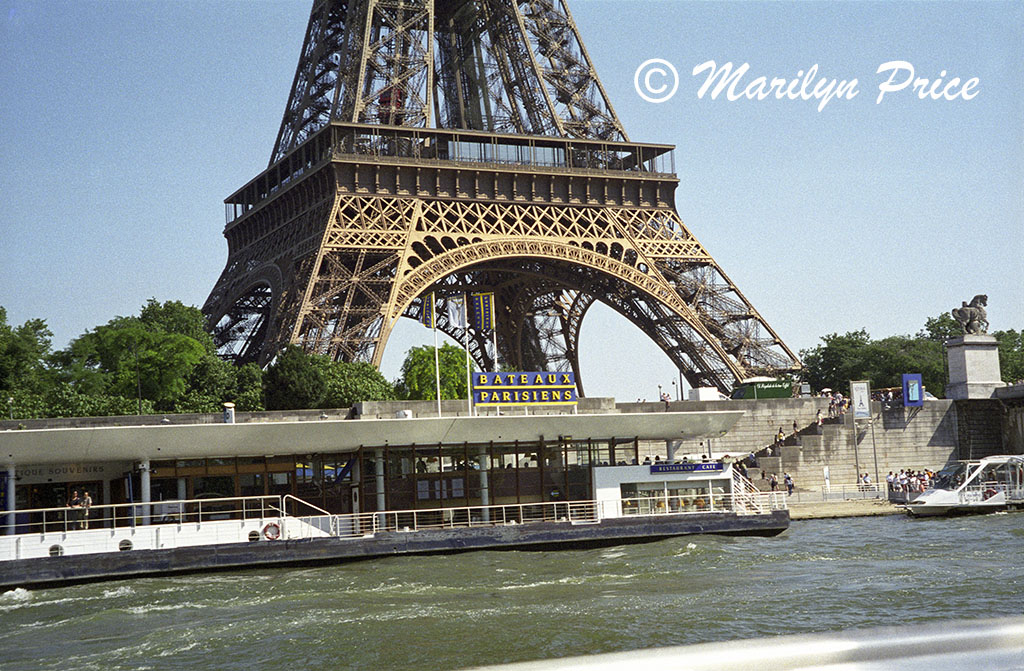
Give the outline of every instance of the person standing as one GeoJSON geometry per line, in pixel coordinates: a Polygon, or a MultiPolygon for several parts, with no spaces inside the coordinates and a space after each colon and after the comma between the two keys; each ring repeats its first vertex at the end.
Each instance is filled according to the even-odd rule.
{"type": "Polygon", "coordinates": [[[777,491],[778,485],[778,481],[777,474],[773,473],[770,478],[769,482],[771,491],[777,491]]]}
{"type": "Polygon", "coordinates": [[[80,527],[83,529],[89,529],[89,522],[88,520],[91,506],[93,501],[88,491],[84,491],[81,499],[82,515],[82,521],[80,527]]]}
{"type": "Polygon", "coordinates": [[[792,496],[794,489],[794,482],[790,474],[788,472],[784,474],[784,483],[787,489],[788,496],[792,496]]]}
{"type": "Polygon", "coordinates": [[[71,498],[67,501],[67,507],[72,509],[70,513],[66,518],[66,522],[70,521],[70,528],[74,529],[78,527],[81,504],[81,500],[77,490],[73,490],[71,498]]]}

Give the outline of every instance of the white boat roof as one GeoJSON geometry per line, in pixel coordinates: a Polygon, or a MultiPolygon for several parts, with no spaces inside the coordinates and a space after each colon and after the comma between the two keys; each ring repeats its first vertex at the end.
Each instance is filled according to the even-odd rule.
{"type": "Polygon", "coordinates": [[[79,463],[118,461],[302,454],[321,452],[353,452],[362,447],[425,445],[551,440],[567,436],[577,440],[596,439],[685,440],[722,436],[743,416],[743,410],[725,411],[506,416],[251,422],[235,424],[171,424],[118,427],[62,428],[0,431],[0,463],[14,464],[79,463]]]}

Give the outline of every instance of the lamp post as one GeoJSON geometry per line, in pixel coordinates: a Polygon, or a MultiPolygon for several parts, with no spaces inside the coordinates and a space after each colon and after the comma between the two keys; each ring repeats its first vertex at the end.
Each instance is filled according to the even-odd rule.
{"type": "Polygon", "coordinates": [[[13,419],[13,406],[14,398],[9,396],[8,400],[9,412],[9,417],[12,421],[13,419]]]}
{"type": "Polygon", "coordinates": [[[662,394],[662,385],[658,383],[658,397],[659,401],[663,401],[664,400],[662,394]]]}
{"type": "Polygon", "coordinates": [[[678,388],[675,379],[674,381],[673,379],[672,384],[674,388],[677,401],[681,401],[681,390],[678,388]]]}

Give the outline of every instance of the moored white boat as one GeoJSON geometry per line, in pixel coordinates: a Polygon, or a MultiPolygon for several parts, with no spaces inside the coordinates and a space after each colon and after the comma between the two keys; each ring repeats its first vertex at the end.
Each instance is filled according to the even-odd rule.
{"type": "Polygon", "coordinates": [[[978,460],[956,462],[939,472],[932,486],[913,501],[903,507],[912,516],[935,516],[970,513],[983,513],[1024,508],[1024,455],[998,455],[978,460]]]}

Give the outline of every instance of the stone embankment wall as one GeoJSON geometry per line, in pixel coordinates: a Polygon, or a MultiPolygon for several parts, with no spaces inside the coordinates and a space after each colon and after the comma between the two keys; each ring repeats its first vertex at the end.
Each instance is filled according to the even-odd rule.
{"type": "MultiPolygon", "coordinates": [[[[1024,453],[1024,404],[1015,407],[1001,401],[966,401],[932,400],[920,408],[888,407],[876,402],[872,404],[873,421],[860,420],[854,425],[852,414],[833,419],[827,418],[827,398],[769,399],[752,401],[671,402],[669,411],[745,410],[745,414],[726,436],[707,441],[682,441],[676,454],[703,454],[709,449],[717,455],[741,456],[753,452],[762,454],[756,469],[750,469],[751,479],[761,487],[760,472],[783,474],[790,473],[800,489],[820,489],[824,484],[824,467],[828,467],[831,486],[855,485],[858,473],[868,473],[873,483],[884,478],[889,471],[927,468],[936,470],[957,459],[979,458],[1003,452],[1024,453]],[[783,446],[770,457],[763,456],[763,448],[773,444],[780,427],[787,436],[783,446]],[[826,419],[819,430],[815,419],[819,408],[826,419]],[[799,430],[793,435],[793,421],[799,430]]],[[[617,404],[622,412],[665,411],[664,403],[617,404]]],[[[641,445],[641,452],[665,456],[667,450],[663,444],[641,445]]]]}

